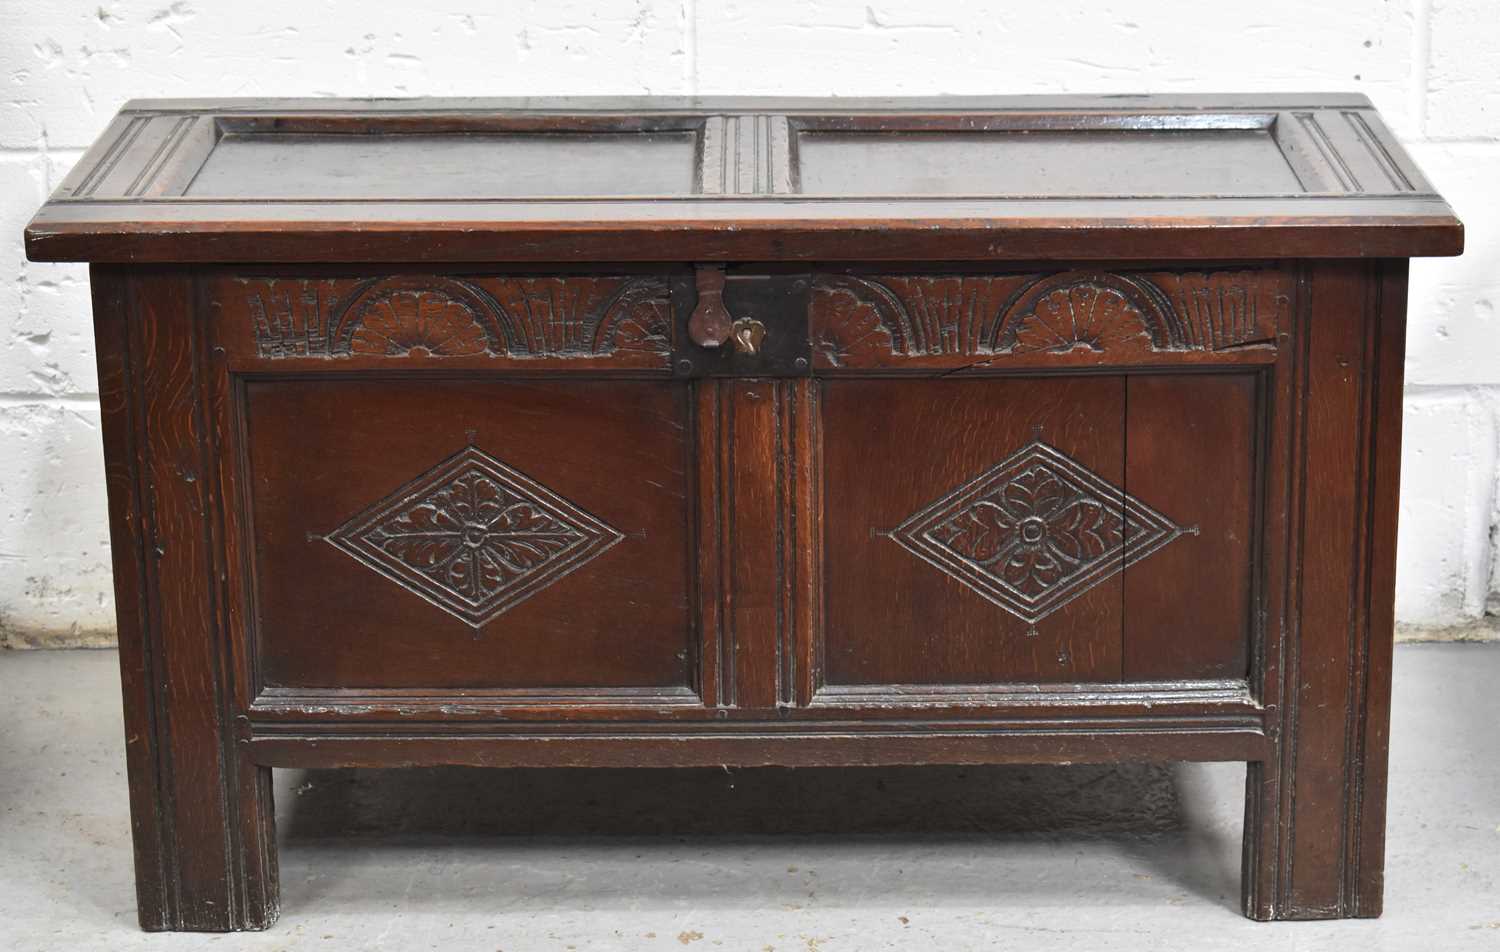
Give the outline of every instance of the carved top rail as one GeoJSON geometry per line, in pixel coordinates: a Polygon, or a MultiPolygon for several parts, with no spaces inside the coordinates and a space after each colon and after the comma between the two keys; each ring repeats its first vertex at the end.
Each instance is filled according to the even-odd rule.
{"type": "Polygon", "coordinates": [[[1290,305],[1293,277],[1290,271],[1269,267],[1210,271],[1073,271],[1045,274],[971,275],[902,273],[820,274],[813,283],[808,312],[815,367],[820,370],[965,368],[1156,363],[1272,362],[1290,305]]]}
{"type": "Polygon", "coordinates": [[[333,367],[389,366],[393,357],[413,366],[555,367],[666,370],[673,342],[668,282],[659,276],[619,275],[470,276],[400,275],[382,278],[222,278],[210,281],[209,297],[222,315],[224,340],[233,361],[333,367]]]}

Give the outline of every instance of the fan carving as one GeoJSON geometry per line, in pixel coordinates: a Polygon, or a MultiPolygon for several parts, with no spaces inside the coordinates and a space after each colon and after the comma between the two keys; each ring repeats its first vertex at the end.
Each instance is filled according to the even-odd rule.
{"type": "Polygon", "coordinates": [[[404,356],[410,354],[440,356],[463,356],[483,354],[488,350],[488,337],[477,315],[470,306],[440,290],[395,288],[365,302],[362,319],[350,338],[350,352],[359,355],[384,356],[404,356]]]}

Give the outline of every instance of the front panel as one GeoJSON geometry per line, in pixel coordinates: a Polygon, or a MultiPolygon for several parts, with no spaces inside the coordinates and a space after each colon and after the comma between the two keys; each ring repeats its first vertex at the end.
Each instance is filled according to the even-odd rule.
{"type": "Polygon", "coordinates": [[[846,269],[813,274],[808,307],[819,406],[822,614],[810,647],[817,674],[811,692],[820,705],[874,701],[891,711],[933,700],[1003,706],[1029,687],[1056,690],[1088,685],[1254,685],[1271,585],[1265,538],[1269,493],[1285,489],[1269,461],[1292,381],[1294,273],[1251,263],[1208,268],[967,272],[846,269]]]}
{"type": "Polygon", "coordinates": [[[1277,398],[1288,382],[1291,273],[1252,263],[1205,270],[993,272],[731,271],[728,307],[765,325],[768,341],[805,336],[808,360],[765,363],[791,379],[721,379],[682,330],[696,298],[687,271],[221,276],[201,282],[199,298],[216,342],[239,513],[228,534],[246,570],[234,583],[256,704],[315,706],[319,698],[473,698],[587,718],[628,707],[649,718],[825,716],[829,708],[878,706],[889,715],[948,696],[947,709],[1005,710],[1023,692],[1161,689],[1247,694],[1253,687],[1267,579],[1257,570],[1268,492],[1266,461],[1277,398]]]}
{"type": "Polygon", "coordinates": [[[327,710],[356,696],[454,711],[466,703],[563,708],[678,707],[697,704],[699,626],[691,596],[696,549],[693,385],[668,375],[673,330],[668,271],[587,272],[212,275],[198,281],[200,319],[210,339],[232,507],[226,540],[237,568],[230,581],[252,703],[327,710]]]}
{"type": "Polygon", "coordinates": [[[247,380],[240,390],[245,414],[249,500],[254,516],[255,627],[261,682],[269,688],[689,688],[692,627],[687,600],[690,527],[685,517],[688,471],[685,386],[643,381],[507,381],[482,378],[410,379],[322,377],[247,380]]]}
{"type": "Polygon", "coordinates": [[[1123,502],[1125,386],[1118,375],[1061,379],[881,380],[832,381],[823,386],[824,584],[823,673],[827,684],[1119,681],[1121,669],[1122,588],[1118,567],[1129,539],[1123,502]]]}
{"type": "Polygon", "coordinates": [[[1235,679],[1248,677],[1257,376],[1253,374],[1092,374],[931,380],[833,380],[822,385],[825,610],[821,649],[824,685],[985,685],[1235,679]]]}

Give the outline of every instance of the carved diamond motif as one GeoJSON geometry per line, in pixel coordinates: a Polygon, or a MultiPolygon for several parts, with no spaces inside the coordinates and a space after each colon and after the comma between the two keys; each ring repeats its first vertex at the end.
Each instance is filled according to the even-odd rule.
{"type": "Polygon", "coordinates": [[[327,541],[366,566],[477,628],[609,549],[624,538],[620,532],[476,447],[470,446],[345,523],[327,537],[327,541]]]}
{"type": "Polygon", "coordinates": [[[1037,439],[990,470],[910,517],[890,535],[907,550],[1032,625],[1125,568],[1196,528],[1183,528],[1046,443],[1037,439]]]}

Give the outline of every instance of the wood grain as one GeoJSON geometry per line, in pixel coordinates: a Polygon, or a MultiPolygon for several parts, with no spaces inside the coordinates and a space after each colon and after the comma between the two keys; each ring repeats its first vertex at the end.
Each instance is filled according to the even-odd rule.
{"type": "Polygon", "coordinates": [[[1458,252],[1463,229],[1361,96],[914,99],[909,100],[611,99],[479,101],[160,101],[128,104],[27,229],[29,255],[91,261],[139,914],[148,930],[264,929],[278,909],[270,767],[829,765],[1227,760],[1247,764],[1243,910],[1257,920],[1379,915],[1382,892],[1407,255],[1458,252]],[[765,330],[756,351],[703,348],[686,334],[698,281],[723,267],[726,317],[765,330]],[[316,194],[351,148],[393,157],[387,167],[351,171],[348,196],[316,194]],[[663,147],[681,168],[600,170],[599,154],[642,156],[663,147]],[[1231,154],[1260,165],[1212,191],[1202,156],[1231,154]],[[503,175],[456,159],[524,143],[503,175]],[[912,155],[939,155],[942,176],[901,186],[912,155]],[[279,183],[244,159],[264,148],[280,162],[298,182],[279,183]],[[1044,167],[999,168],[992,159],[1031,150],[1058,157],[1044,167]],[[682,194],[631,195],[631,182],[662,180],[682,194]],[[563,195],[534,191],[586,166],[563,195]],[[831,184],[829,156],[843,156],[848,180],[831,184]]]}
{"type": "Polygon", "coordinates": [[[432,100],[398,103],[277,100],[137,101],[126,108],[27,228],[27,253],[35,260],[224,262],[269,261],[424,262],[970,260],[1286,257],[1385,257],[1460,252],[1462,228],[1363,97],[1281,95],[1256,97],[1007,98],[843,100],[712,99],[432,100]]]}
{"type": "Polygon", "coordinates": [[[375,370],[397,357],[409,365],[480,369],[576,366],[598,370],[667,370],[673,345],[670,293],[661,275],[464,275],[389,275],[361,278],[306,277],[299,279],[225,277],[207,288],[210,305],[221,314],[221,341],[233,369],[375,370]]]}
{"type": "MultiPolygon", "coordinates": [[[[822,648],[827,684],[864,684],[1116,681],[1120,680],[1121,590],[1118,575],[1080,593],[1047,619],[1036,622],[1015,616],[951,573],[896,543],[890,535],[916,513],[981,477],[1035,439],[1042,439],[1116,487],[1123,483],[1123,378],[1079,378],[1063,380],[986,380],[927,382],[918,387],[891,381],[830,381],[823,391],[825,625],[822,648]],[[868,478],[871,460],[880,460],[881,479],[868,478]]],[[[1015,490],[1028,506],[1045,487],[1028,485],[1015,490]]],[[[1119,501],[1111,500],[1112,518],[1121,520],[1119,501]]],[[[1051,502],[1037,496],[1038,513],[1051,502]]]]}
{"type": "Polygon", "coordinates": [[[1289,616],[1276,687],[1267,684],[1267,694],[1280,697],[1277,757],[1252,768],[1247,799],[1245,909],[1256,918],[1298,919],[1380,915],[1383,882],[1383,836],[1389,709],[1389,657],[1394,634],[1391,613],[1399,441],[1399,411],[1404,333],[1404,261],[1376,267],[1354,263],[1321,265],[1309,271],[1308,306],[1315,319],[1305,330],[1305,395],[1298,407],[1302,419],[1291,462],[1295,486],[1289,616]]]}
{"type": "Polygon", "coordinates": [[[832,273],[815,275],[807,312],[816,368],[825,371],[944,369],[963,370],[1107,366],[1264,364],[1275,361],[1278,331],[1285,322],[1290,298],[1289,273],[1271,266],[1252,269],[1149,271],[1078,270],[1047,273],[832,273]]]}
{"type": "Polygon", "coordinates": [[[1130,562],[1123,575],[1124,622],[1122,674],[1126,680],[1248,677],[1252,626],[1252,560],[1254,535],[1258,374],[1134,375],[1127,382],[1125,486],[1127,492],[1153,502],[1179,524],[1191,527],[1194,533],[1184,544],[1166,546],[1145,559],[1130,562]]]}
{"type": "Polygon", "coordinates": [[[121,585],[135,587],[123,600],[121,655],[137,858],[138,904],[141,926],[148,930],[218,931],[265,928],[277,917],[278,897],[269,771],[245,759],[233,732],[235,677],[224,599],[221,506],[216,447],[205,407],[204,339],[194,326],[189,280],[181,273],[124,274],[97,271],[101,377],[108,389],[105,437],[116,464],[130,467],[131,478],[110,481],[111,521],[123,543],[115,558],[121,585]]]}
{"type": "Polygon", "coordinates": [[[631,381],[504,382],[461,376],[415,384],[345,376],[264,380],[245,384],[246,438],[255,527],[255,642],[259,668],[268,687],[419,688],[439,693],[459,688],[558,688],[687,687],[690,626],[687,610],[688,561],[685,385],[631,381]],[[485,490],[456,476],[433,483],[385,525],[403,521],[411,534],[384,543],[395,559],[373,563],[329,542],[336,529],[385,500],[405,497],[409,486],[470,445],[536,485],[476,513],[464,493],[485,490]],[[495,579],[490,592],[509,600],[504,589],[527,585],[523,599],[470,620],[460,606],[483,600],[471,575],[462,574],[463,525],[489,522],[494,541],[478,549],[482,571],[530,557],[519,574],[495,579]],[[534,522],[538,532],[578,526],[589,516],[615,533],[604,546],[571,565],[536,547],[545,536],[521,534],[534,522]],[[439,575],[423,572],[427,559],[457,558],[452,571],[439,575]],[[545,518],[524,501],[532,497],[564,516],[545,518]],[[447,509],[432,500],[455,484],[461,487],[447,509]],[[313,468],[297,462],[313,446],[325,462],[313,468]]]}

